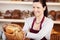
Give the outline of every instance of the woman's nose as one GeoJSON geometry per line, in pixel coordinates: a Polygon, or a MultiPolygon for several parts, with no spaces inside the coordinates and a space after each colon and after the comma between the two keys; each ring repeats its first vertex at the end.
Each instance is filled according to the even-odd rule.
{"type": "Polygon", "coordinates": [[[37,8],[35,8],[34,10],[36,13],[37,9],[37,8]]]}

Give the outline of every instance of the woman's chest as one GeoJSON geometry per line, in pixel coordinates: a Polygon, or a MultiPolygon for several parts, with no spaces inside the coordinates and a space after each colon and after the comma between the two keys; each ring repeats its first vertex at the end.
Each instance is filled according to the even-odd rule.
{"type": "Polygon", "coordinates": [[[40,23],[38,24],[35,23],[33,26],[33,29],[36,30],[40,30],[40,23]]]}

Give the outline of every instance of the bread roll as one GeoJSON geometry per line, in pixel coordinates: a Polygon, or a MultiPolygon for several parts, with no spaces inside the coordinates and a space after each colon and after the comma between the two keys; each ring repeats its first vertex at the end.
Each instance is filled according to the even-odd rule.
{"type": "Polygon", "coordinates": [[[14,10],[13,11],[11,15],[11,18],[14,19],[20,19],[21,15],[21,11],[16,9],[14,10]]]}

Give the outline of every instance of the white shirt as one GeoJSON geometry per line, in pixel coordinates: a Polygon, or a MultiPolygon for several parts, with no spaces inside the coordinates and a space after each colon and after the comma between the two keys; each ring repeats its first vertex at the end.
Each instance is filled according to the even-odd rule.
{"type": "Polygon", "coordinates": [[[37,40],[39,40],[43,38],[44,37],[48,40],[50,40],[50,37],[53,26],[54,23],[53,23],[52,19],[50,19],[46,17],[45,17],[44,21],[42,25],[42,28],[37,34],[29,32],[29,30],[32,26],[32,23],[35,17],[29,17],[31,18],[27,18],[25,21],[25,24],[23,28],[23,31],[27,33],[27,36],[25,37],[30,38],[37,40]]]}

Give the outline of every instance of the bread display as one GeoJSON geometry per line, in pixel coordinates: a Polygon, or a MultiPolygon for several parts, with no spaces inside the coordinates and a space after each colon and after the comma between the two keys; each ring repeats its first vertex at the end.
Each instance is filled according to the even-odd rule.
{"type": "Polygon", "coordinates": [[[0,19],[3,19],[3,14],[0,10],[0,19]]]}
{"type": "Polygon", "coordinates": [[[50,12],[49,10],[49,14],[48,17],[54,20],[56,20],[56,11],[55,10],[51,10],[50,12]]]}
{"type": "Polygon", "coordinates": [[[23,10],[25,11],[22,11],[21,18],[22,19],[26,18],[31,17],[31,12],[27,10],[28,11],[23,10]]]}
{"type": "Polygon", "coordinates": [[[4,15],[4,18],[7,19],[11,19],[11,11],[9,10],[7,10],[4,15]]]}
{"type": "Polygon", "coordinates": [[[32,10],[31,15],[31,17],[34,16],[34,12],[32,10]]]}
{"type": "MultiPolygon", "coordinates": [[[[2,16],[2,13],[0,12],[0,16],[1,18],[3,17],[4,19],[23,19],[34,16],[34,12],[33,11],[29,11],[29,10],[23,10],[22,12],[21,10],[18,9],[15,9],[15,10],[6,10],[6,12],[4,13],[4,15],[2,16]],[[2,17],[1,16],[2,16],[2,17]]],[[[60,20],[60,11],[51,10],[51,11],[49,11],[48,18],[54,19],[53,20],[60,20]]]]}
{"type": "Polygon", "coordinates": [[[21,17],[21,11],[19,10],[13,10],[11,14],[11,18],[14,19],[20,19],[21,17]]]}
{"type": "Polygon", "coordinates": [[[5,20],[6,19],[23,19],[34,16],[34,15],[33,11],[25,10],[22,11],[18,9],[13,9],[15,10],[6,10],[6,11],[3,16],[5,20]]]}
{"type": "Polygon", "coordinates": [[[60,2],[57,0],[45,0],[48,2],[60,2]]]}
{"type": "Polygon", "coordinates": [[[1,10],[0,12],[0,16],[2,16],[1,10]]]}
{"type": "Polygon", "coordinates": [[[60,21],[60,11],[57,11],[56,18],[57,21],[60,21]]]}
{"type": "Polygon", "coordinates": [[[15,24],[9,24],[4,27],[4,32],[7,38],[7,40],[23,40],[24,36],[24,34],[21,27],[19,25],[15,24]]]}
{"type": "Polygon", "coordinates": [[[14,10],[7,10],[4,15],[4,19],[22,19],[34,16],[34,13],[32,11],[26,10],[21,11],[21,10],[16,9],[14,10]]]}

